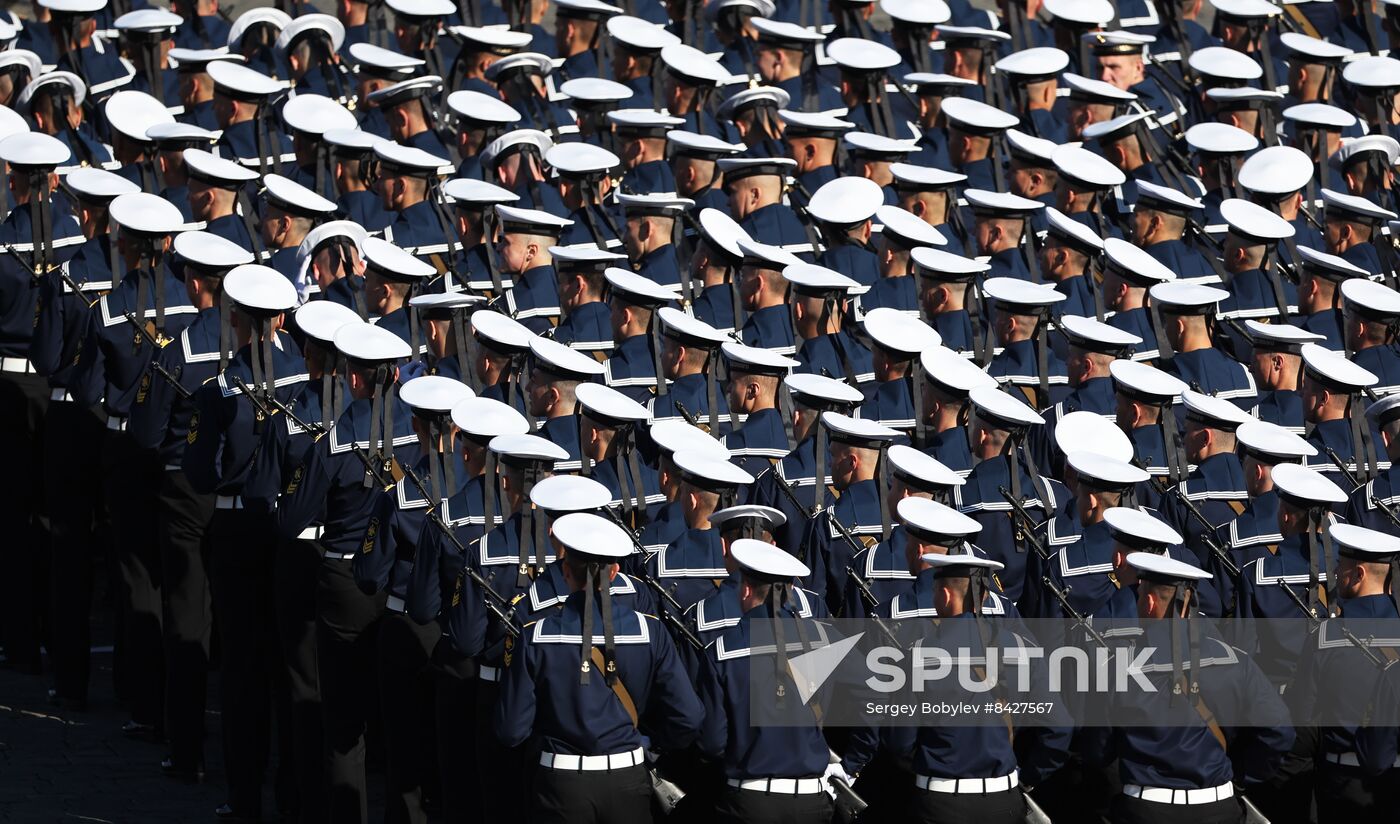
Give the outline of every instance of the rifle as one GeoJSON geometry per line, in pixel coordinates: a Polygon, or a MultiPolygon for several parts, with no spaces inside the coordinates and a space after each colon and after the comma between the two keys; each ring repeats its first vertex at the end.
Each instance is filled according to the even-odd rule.
{"type": "MultiPolygon", "coordinates": [[[[809,519],[822,509],[821,504],[816,504],[809,508],[801,503],[791,485],[787,480],[779,475],[776,466],[769,473],[795,509],[809,519]]],[[[820,484],[824,479],[815,481],[820,484]]],[[[814,491],[814,500],[818,494],[814,491]]]]}
{"type": "Polygon", "coordinates": [[[1073,625],[1072,629],[1081,629],[1099,646],[1106,649],[1110,646],[1105,638],[1091,624],[1088,617],[1075,608],[1068,598],[1069,591],[1073,588],[1069,586],[1062,588],[1056,586],[1048,575],[1042,577],[1042,585],[1056,598],[1065,614],[1069,617],[1073,625]]]}
{"type": "MultiPolygon", "coordinates": [[[[702,423],[696,415],[688,410],[682,403],[676,400],[675,405],[677,410],[682,416],[685,421],[692,426],[705,432],[718,440],[719,438],[718,430],[711,432],[708,424],[702,423]]],[[[658,381],[664,380],[664,377],[658,376],[658,381]]],[[[716,421],[718,421],[718,413],[714,415],[716,421]]]]}
{"type": "Polygon", "coordinates": [[[1328,457],[1347,479],[1352,485],[1353,489],[1359,488],[1364,485],[1347,467],[1344,461],[1332,447],[1328,446],[1323,448],[1328,457]]]}
{"type": "MultiPolygon", "coordinates": [[[[225,373],[235,384],[243,395],[247,397],[260,415],[267,419],[279,412],[287,416],[291,421],[304,430],[313,433],[313,439],[318,442],[329,430],[321,423],[310,423],[297,416],[291,409],[270,393],[265,397],[254,393],[251,387],[239,376],[226,371],[225,373]]],[[[369,473],[386,489],[395,485],[383,476],[384,467],[378,465],[359,445],[351,442],[351,450],[361,461],[369,473]]]]}
{"type": "Polygon", "coordinates": [[[1018,522],[1018,529],[1036,552],[1043,560],[1050,560],[1050,553],[1035,532],[1039,526],[1021,501],[1016,499],[1003,484],[999,489],[1000,494],[1011,507],[1012,511],[1018,522]]]}
{"type": "Polygon", "coordinates": [[[844,822],[852,822],[857,821],[859,817],[868,807],[868,803],[856,793],[846,780],[838,776],[831,776],[827,781],[835,792],[834,797],[835,816],[834,820],[844,822]]]}
{"type": "MultiPolygon", "coordinates": [[[[1099,647],[1109,648],[1108,641],[1089,623],[1089,618],[1082,613],[1070,602],[1068,595],[1072,587],[1059,588],[1048,575],[1041,577],[1041,583],[1058,601],[1064,613],[1071,621],[1075,628],[1082,628],[1099,647]]],[[[1023,533],[1042,560],[1049,561],[1051,555],[1038,536],[1034,534],[1036,523],[1024,505],[1014,497],[1004,485],[999,487],[999,492],[1010,506],[1019,523],[1018,527],[1023,533]]]]}
{"type": "MultiPolygon", "coordinates": [[[[1339,623],[1344,638],[1361,652],[1367,659],[1371,663],[1382,671],[1386,670],[1394,663],[1377,652],[1355,635],[1353,631],[1344,624],[1339,623]]],[[[1317,630],[1323,623],[1323,619],[1318,616],[1315,610],[1309,608],[1298,593],[1291,589],[1284,581],[1280,580],[1275,583],[1281,588],[1309,622],[1310,626],[1310,633],[1317,630]]]]}
{"type": "Polygon", "coordinates": [[[1383,672],[1389,669],[1395,662],[1378,653],[1370,646],[1355,635],[1352,630],[1343,624],[1339,624],[1344,638],[1362,653],[1368,661],[1383,672]]]}
{"type": "Polygon", "coordinates": [[[434,501],[421,479],[411,467],[404,466],[403,471],[429,503],[426,513],[429,520],[446,537],[453,543],[458,552],[464,556],[463,572],[483,591],[486,608],[497,619],[511,637],[520,637],[520,629],[514,624],[514,606],[496,591],[485,578],[473,569],[469,560],[465,560],[466,547],[457,537],[455,533],[442,519],[438,509],[438,502],[434,501]]]}
{"type": "Polygon", "coordinates": [[[653,799],[661,809],[662,815],[669,816],[688,794],[674,782],[663,776],[655,764],[647,764],[651,784],[653,799]]]}
{"type": "Polygon", "coordinates": [[[300,428],[313,433],[314,440],[318,440],[329,432],[328,428],[321,422],[308,422],[296,415],[294,411],[279,400],[274,395],[270,395],[264,400],[276,410],[285,415],[300,428]]]}
{"type": "Polygon", "coordinates": [[[1373,495],[1369,496],[1369,502],[1384,513],[1397,528],[1400,528],[1400,514],[1390,505],[1373,495]]]}
{"type": "Polygon", "coordinates": [[[1249,799],[1241,794],[1239,796],[1241,803],[1245,810],[1245,824],[1269,824],[1269,820],[1262,813],[1249,799]]]}
{"type": "Polygon", "coordinates": [[[897,637],[893,631],[875,611],[879,606],[879,602],[875,597],[868,585],[849,565],[846,572],[857,588],[862,599],[867,605],[869,618],[892,645],[897,647],[901,646],[897,637]]]}
{"type": "MultiPolygon", "coordinates": [[[[25,260],[12,246],[2,246],[0,250],[0,254],[10,254],[20,266],[27,271],[33,280],[37,281],[43,275],[35,269],[33,264],[25,260]]],[[[82,295],[83,291],[80,286],[72,277],[63,264],[50,267],[49,272],[57,271],[64,282],[75,294],[82,295]]],[[[113,279],[117,277],[117,273],[113,273],[113,279]]]]}
{"type": "Polygon", "coordinates": [[[1154,478],[1154,485],[1164,494],[1172,494],[1185,506],[1191,516],[1204,527],[1202,538],[1215,556],[1225,572],[1238,584],[1241,576],[1241,570],[1229,555],[1228,550],[1221,545],[1215,535],[1216,526],[1210,523],[1200,511],[1196,504],[1189,499],[1180,485],[1167,489],[1154,478]]]}
{"type": "MultiPolygon", "coordinates": [[[[685,421],[690,425],[697,428],[702,428],[696,416],[692,413],[680,402],[676,402],[675,405],[677,410],[685,421]]],[[[658,377],[658,380],[665,380],[663,378],[658,377]]]]}
{"type": "MultiPolygon", "coordinates": [[[[165,379],[182,399],[188,401],[193,398],[193,393],[189,390],[167,369],[154,357],[148,362],[153,371],[165,379]]],[[[131,311],[124,312],[124,314],[129,323],[137,330],[140,336],[158,352],[163,348],[163,344],[147,329],[142,325],[131,311]]]]}
{"type": "MultiPolygon", "coordinates": [[[[677,634],[697,650],[704,650],[704,644],[679,617],[684,614],[684,610],[674,596],[663,587],[655,579],[643,572],[639,572],[636,577],[653,590],[662,601],[663,608],[658,610],[661,619],[677,634]]],[[[603,507],[602,511],[631,538],[635,550],[642,555],[646,555],[645,549],[641,544],[636,534],[624,524],[616,512],[609,507],[603,507]]]]}
{"type": "Polygon", "coordinates": [[[1052,824],[1051,820],[1038,803],[1036,803],[1028,793],[1023,793],[1023,797],[1026,805],[1026,814],[1024,820],[1025,824],[1052,824]]]}

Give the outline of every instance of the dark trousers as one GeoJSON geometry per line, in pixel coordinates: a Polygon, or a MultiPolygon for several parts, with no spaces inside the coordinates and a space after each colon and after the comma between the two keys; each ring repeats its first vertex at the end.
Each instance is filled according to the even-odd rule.
{"type": "Polygon", "coordinates": [[[1177,805],[1152,802],[1120,795],[1112,803],[1111,821],[1115,824],[1241,824],[1245,819],[1244,810],[1237,798],[1231,798],[1207,804],[1193,805],[1177,805]]]}
{"type": "Polygon", "coordinates": [[[205,536],[214,512],[214,496],[195,493],[182,471],[166,470],[157,501],[164,602],[163,627],[165,644],[166,696],[165,719],[173,766],[184,771],[202,767],[212,618],[206,564],[205,536]]]}
{"type": "Polygon", "coordinates": [[[1099,821],[1108,819],[1110,802],[1121,793],[1122,785],[1116,760],[1106,765],[1091,765],[1080,755],[1081,748],[1077,737],[1067,763],[1035,787],[1034,799],[1052,821],[1073,821],[1081,819],[1099,821]]]}
{"type": "Polygon", "coordinates": [[[1019,788],[988,794],[962,794],[930,792],[916,787],[911,802],[909,820],[926,824],[961,824],[973,821],[983,824],[1021,824],[1025,817],[1026,806],[1022,792],[1019,788]]]}
{"type": "Polygon", "coordinates": [[[714,820],[736,824],[823,824],[831,819],[833,812],[832,798],[825,792],[801,795],[773,794],[725,786],[715,806],[714,820]]]}
{"type": "Polygon", "coordinates": [[[328,819],[337,824],[364,824],[368,816],[365,767],[366,755],[365,733],[374,705],[375,626],[384,609],[385,595],[369,596],[364,594],[354,580],[350,560],[322,560],[317,581],[317,650],[323,708],[329,790],[327,803],[328,819]]]}
{"type": "Polygon", "coordinates": [[[1272,824],[1308,824],[1312,819],[1313,790],[1316,778],[1314,766],[1319,738],[1316,727],[1299,726],[1295,728],[1295,744],[1284,757],[1277,771],[1267,780],[1250,791],[1249,798],[1272,824]]]}
{"type": "Polygon", "coordinates": [[[1377,776],[1367,776],[1359,769],[1324,762],[1319,762],[1316,773],[1316,798],[1319,824],[1393,824],[1400,816],[1400,769],[1391,769],[1377,776]]]}
{"type": "MultiPolygon", "coordinates": [[[[635,766],[613,771],[566,771],[542,768],[535,771],[529,822],[535,824],[651,824],[651,782],[644,766],[635,766]]],[[[815,824],[816,819],[808,819],[806,824],[815,824]]]]}
{"type": "Polygon", "coordinates": [[[377,648],[380,701],[387,761],[387,783],[385,795],[385,821],[391,824],[425,824],[427,817],[422,805],[422,790],[427,768],[432,759],[424,734],[429,725],[433,707],[431,692],[433,682],[429,668],[433,648],[442,635],[437,624],[420,626],[405,614],[389,610],[379,623],[377,648]]]}
{"type": "MultiPolygon", "coordinates": [[[[36,374],[0,372],[0,446],[6,453],[7,470],[0,472],[0,522],[5,525],[7,536],[0,553],[5,572],[0,591],[0,634],[3,638],[8,667],[35,674],[43,670],[40,655],[43,620],[47,607],[49,568],[41,527],[42,509],[41,494],[42,484],[36,481],[34,468],[42,465],[45,459],[41,447],[42,426],[50,392],[46,379],[36,374]]],[[[81,466],[66,466],[68,472],[81,472],[81,466]]]]}
{"type": "Polygon", "coordinates": [[[220,646],[220,686],[223,744],[229,804],[238,815],[254,818],[261,814],[262,785],[267,771],[272,712],[273,682],[278,663],[272,595],[274,540],[274,524],[269,516],[244,510],[216,510],[208,532],[209,579],[220,646]]]}
{"type": "Polygon", "coordinates": [[[89,466],[94,456],[100,454],[105,429],[103,419],[92,409],[67,400],[48,404],[42,440],[45,459],[39,463],[43,477],[43,495],[47,514],[50,550],[49,581],[47,590],[50,594],[48,649],[57,696],[83,703],[87,698],[90,681],[91,616],[95,571],[103,551],[98,539],[102,500],[100,474],[89,470],[75,471],[75,467],[89,466]]]}
{"type": "MultiPolygon", "coordinates": [[[[473,734],[476,682],[474,662],[448,651],[451,645],[445,640],[439,640],[436,655],[440,660],[434,671],[434,702],[438,769],[440,778],[442,817],[446,824],[463,824],[478,820],[483,787],[477,769],[476,748],[471,743],[473,734]]],[[[432,623],[435,633],[438,626],[432,623]]]]}
{"type": "Polygon", "coordinates": [[[290,758],[295,778],[295,796],[291,803],[303,824],[319,824],[326,821],[324,736],[317,656],[315,598],[318,572],[323,560],[319,548],[311,541],[293,540],[281,542],[273,564],[275,615],[284,673],[282,680],[288,706],[286,731],[289,735],[289,745],[281,751],[283,760],[290,758]]]}
{"type": "Polygon", "coordinates": [[[916,791],[913,774],[886,752],[882,750],[862,772],[853,789],[870,805],[861,815],[862,824],[895,824],[905,821],[912,795],[916,791]]]}
{"type": "Polygon", "coordinates": [[[489,824],[508,821],[526,802],[526,773],[534,768],[527,761],[523,748],[508,748],[500,743],[494,729],[495,708],[499,697],[499,683],[478,679],[476,693],[475,731],[473,736],[482,785],[486,790],[482,796],[483,819],[489,824]]]}
{"type": "Polygon", "coordinates": [[[155,500],[164,472],[156,454],[137,446],[126,432],[108,431],[104,440],[103,461],[104,494],[113,526],[115,566],[120,580],[119,620],[121,628],[121,671],[118,684],[133,721],[156,726],[163,721],[164,675],[164,648],[162,630],[162,573],[155,514],[155,500]]]}

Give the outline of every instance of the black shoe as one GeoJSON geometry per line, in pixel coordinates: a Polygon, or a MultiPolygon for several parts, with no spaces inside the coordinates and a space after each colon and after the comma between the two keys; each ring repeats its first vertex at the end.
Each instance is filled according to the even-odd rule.
{"type": "Polygon", "coordinates": [[[178,766],[172,758],[167,758],[161,761],[160,768],[164,776],[177,780],[189,783],[201,783],[205,778],[205,770],[203,764],[193,767],[178,766]]]}

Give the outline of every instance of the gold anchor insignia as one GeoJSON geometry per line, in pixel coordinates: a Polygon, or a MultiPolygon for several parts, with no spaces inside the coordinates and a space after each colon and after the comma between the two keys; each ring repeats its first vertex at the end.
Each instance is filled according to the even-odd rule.
{"type": "Polygon", "coordinates": [[[162,347],[168,343],[168,339],[161,333],[157,329],[153,320],[148,320],[144,325],[146,330],[155,341],[162,347]]]}

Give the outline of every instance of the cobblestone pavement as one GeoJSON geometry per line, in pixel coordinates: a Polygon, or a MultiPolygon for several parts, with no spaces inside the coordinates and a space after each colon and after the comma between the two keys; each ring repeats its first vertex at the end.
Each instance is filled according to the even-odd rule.
{"type": "MultiPolygon", "coordinates": [[[[205,749],[207,779],[201,784],[182,783],[162,776],[158,765],[168,752],[164,743],[129,739],[120,730],[129,718],[115,696],[112,675],[110,602],[100,595],[95,605],[94,638],[95,648],[89,704],[85,710],[55,709],[48,701],[49,678],[16,672],[0,664],[0,824],[38,824],[92,822],[126,824],[214,824],[214,810],[225,801],[216,673],[210,672],[205,749]]],[[[383,777],[378,765],[379,750],[372,742],[369,780],[369,821],[381,821],[383,816],[383,777]]],[[[270,770],[264,793],[264,822],[278,823],[270,770]]]]}
{"type": "MultiPolygon", "coordinates": [[[[213,809],[223,802],[217,737],[212,735],[207,748],[211,780],[199,785],[177,783],[160,775],[159,763],[165,755],[164,744],[127,739],[120,730],[127,717],[113,696],[110,652],[94,655],[94,688],[88,708],[82,712],[50,707],[47,698],[48,679],[0,668],[0,822],[110,822],[114,824],[213,821],[213,809]]],[[[208,728],[214,733],[219,725],[216,712],[208,716],[208,728]]]]}

